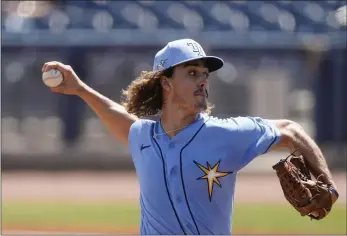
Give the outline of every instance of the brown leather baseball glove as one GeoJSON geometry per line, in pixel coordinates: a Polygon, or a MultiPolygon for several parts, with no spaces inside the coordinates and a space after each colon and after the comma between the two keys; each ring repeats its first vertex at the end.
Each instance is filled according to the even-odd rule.
{"type": "Polygon", "coordinates": [[[311,219],[320,220],[326,217],[332,208],[333,202],[332,194],[334,194],[338,197],[337,193],[331,186],[320,181],[320,177],[318,177],[316,181],[312,180],[309,168],[306,164],[304,158],[301,156],[295,156],[291,154],[286,158],[281,160],[272,167],[275,170],[285,197],[292,206],[303,216],[309,216],[311,219]]]}

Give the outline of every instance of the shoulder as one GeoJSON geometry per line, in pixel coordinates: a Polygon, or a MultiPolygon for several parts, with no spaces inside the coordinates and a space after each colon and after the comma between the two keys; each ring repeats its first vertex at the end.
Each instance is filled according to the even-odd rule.
{"type": "Polygon", "coordinates": [[[225,141],[229,141],[231,137],[235,137],[238,132],[238,126],[236,122],[231,118],[222,118],[214,116],[212,116],[204,114],[205,123],[205,127],[203,130],[204,134],[205,134],[209,137],[219,138],[219,140],[224,139],[225,141]]]}
{"type": "Polygon", "coordinates": [[[245,117],[238,116],[240,117],[232,118],[235,123],[236,123],[240,130],[254,130],[268,128],[273,129],[275,128],[274,124],[270,122],[270,120],[261,117],[243,116],[245,117]]]}
{"type": "Polygon", "coordinates": [[[211,129],[218,130],[223,130],[240,133],[241,132],[260,131],[266,129],[276,130],[276,126],[267,119],[259,117],[247,116],[238,116],[234,117],[222,118],[211,116],[205,115],[206,123],[206,127],[211,129]]]}
{"type": "Polygon", "coordinates": [[[138,119],[131,125],[130,130],[130,134],[135,134],[137,135],[141,133],[145,130],[149,130],[150,129],[152,125],[156,123],[156,121],[148,119],[138,119]]]}
{"type": "Polygon", "coordinates": [[[140,140],[144,140],[150,137],[150,135],[149,135],[153,126],[153,125],[157,122],[152,120],[146,119],[138,119],[132,124],[129,131],[128,140],[129,145],[130,149],[134,147],[140,140]]]}
{"type": "Polygon", "coordinates": [[[243,125],[245,120],[250,119],[246,117],[237,116],[239,117],[234,117],[222,118],[214,116],[206,115],[204,115],[205,120],[206,122],[206,126],[209,128],[216,128],[234,130],[238,130],[239,127],[243,125]]]}

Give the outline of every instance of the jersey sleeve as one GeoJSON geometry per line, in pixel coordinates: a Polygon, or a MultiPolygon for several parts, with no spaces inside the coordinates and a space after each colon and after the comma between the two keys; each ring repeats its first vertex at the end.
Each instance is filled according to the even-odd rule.
{"type": "MultiPolygon", "coordinates": [[[[128,148],[132,156],[136,155],[140,149],[140,145],[150,137],[149,132],[150,134],[150,128],[154,121],[145,119],[138,119],[131,125],[128,136],[128,148]]],[[[147,141],[150,142],[150,140],[147,141]]]]}
{"type": "Polygon", "coordinates": [[[128,148],[130,152],[131,153],[132,153],[136,150],[136,146],[138,143],[138,139],[140,138],[141,134],[141,132],[143,128],[144,121],[140,119],[138,119],[132,124],[129,131],[128,140],[128,148]]]}
{"type": "Polygon", "coordinates": [[[238,117],[229,119],[231,126],[235,131],[230,133],[231,140],[233,143],[232,147],[234,151],[234,160],[238,162],[237,165],[240,169],[241,168],[246,165],[250,162],[256,157],[265,153],[274,145],[278,143],[280,139],[280,133],[277,127],[271,123],[267,120],[259,117],[238,117]]]}

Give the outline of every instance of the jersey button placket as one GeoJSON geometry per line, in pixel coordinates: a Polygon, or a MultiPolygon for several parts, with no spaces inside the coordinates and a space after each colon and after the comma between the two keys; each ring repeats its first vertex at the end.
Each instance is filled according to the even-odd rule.
{"type": "MultiPolygon", "coordinates": [[[[179,180],[178,171],[178,165],[177,167],[176,165],[172,167],[170,171],[170,178],[173,182],[174,183],[178,183],[177,181],[179,180]]],[[[175,194],[175,199],[174,197],[175,203],[180,204],[182,203],[182,198],[179,193],[179,186],[178,186],[174,184],[174,189],[172,190],[175,194]]]]}
{"type": "Polygon", "coordinates": [[[192,232],[196,232],[196,230],[194,226],[190,223],[186,223],[188,224],[185,224],[185,228],[188,229],[192,232]]]}
{"type": "Polygon", "coordinates": [[[167,156],[166,161],[168,169],[167,173],[167,177],[169,184],[169,190],[173,201],[175,206],[178,202],[177,200],[177,196],[179,185],[178,187],[179,173],[179,169],[177,157],[177,154],[173,148],[171,148],[173,143],[172,142],[166,147],[168,147],[167,152],[167,156]]]}
{"type": "Polygon", "coordinates": [[[176,143],[173,142],[169,143],[169,147],[168,145],[169,149],[174,149],[175,148],[175,144],[176,143]]]}
{"type": "Polygon", "coordinates": [[[186,213],[185,214],[184,198],[182,186],[180,173],[180,169],[179,146],[175,144],[175,142],[171,141],[167,146],[167,160],[169,168],[168,169],[167,176],[170,183],[170,193],[172,197],[173,203],[175,207],[179,217],[183,217],[186,213]]]}
{"type": "Polygon", "coordinates": [[[175,165],[171,168],[170,173],[170,178],[175,178],[177,175],[178,171],[178,167],[175,165]]]}

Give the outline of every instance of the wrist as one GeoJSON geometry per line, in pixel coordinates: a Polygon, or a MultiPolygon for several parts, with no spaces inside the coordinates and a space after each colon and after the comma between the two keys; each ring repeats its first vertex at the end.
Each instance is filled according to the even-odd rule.
{"type": "Polygon", "coordinates": [[[83,98],[83,97],[86,93],[88,89],[88,86],[87,85],[83,83],[84,84],[81,84],[79,88],[76,89],[75,94],[75,95],[80,97],[83,98]]]}
{"type": "Polygon", "coordinates": [[[330,185],[329,184],[328,188],[331,192],[333,196],[332,197],[333,203],[339,198],[339,194],[336,188],[337,187],[334,187],[330,185]]]}

